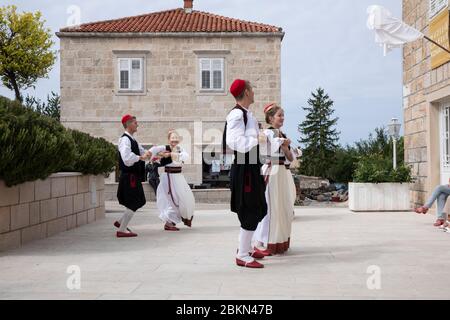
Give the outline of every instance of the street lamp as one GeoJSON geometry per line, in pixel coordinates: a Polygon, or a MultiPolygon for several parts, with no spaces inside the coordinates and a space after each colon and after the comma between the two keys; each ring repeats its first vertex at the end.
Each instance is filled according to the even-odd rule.
{"type": "Polygon", "coordinates": [[[397,167],[396,154],[396,142],[400,135],[399,136],[401,125],[400,123],[399,123],[397,118],[392,118],[390,123],[388,126],[389,131],[389,135],[392,137],[393,143],[393,167],[395,171],[397,167]]]}

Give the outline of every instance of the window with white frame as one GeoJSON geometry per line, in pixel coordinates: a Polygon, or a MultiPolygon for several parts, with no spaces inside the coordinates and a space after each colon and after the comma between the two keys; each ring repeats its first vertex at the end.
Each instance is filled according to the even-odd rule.
{"type": "Polygon", "coordinates": [[[200,58],[200,90],[224,90],[224,58],[200,58]]]}
{"type": "Polygon", "coordinates": [[[143,91],[143,68],[144,58],[118,58],[119,84],[119,91],[143,91]]]}
{"type": "Polygon", "coordinates": [[[448,6],[448,0],[429,0],[429,6],[430,10],[429,15],[431,19],[433,17],[442,11],[442,9],[443,9],[448,6]]]}
{"type": "Polygon", "coordinates": [[[441,162],[444,168],[449,168],[450,166],[450,106],[446,105],[441,107],[441,151],[442,157],[441,162]]]}

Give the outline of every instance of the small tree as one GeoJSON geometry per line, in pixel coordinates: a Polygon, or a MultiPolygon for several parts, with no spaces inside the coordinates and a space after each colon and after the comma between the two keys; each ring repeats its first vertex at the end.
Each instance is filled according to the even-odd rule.
{"type": "Polygon", "coordinates": [[[60,111],[61,107],[60,100],[60,96],[56,93],[52,91],[51,96],[47,94],[47,102],[43,102],[39,99],[29,95],[27,95],[24,102],[24,106],[38,112],[39,113],[50,117],[56,119],[54,120],[60,121],[60,111]]]}
{"type": "Polygon", "coordinates": [[[33,13],[25,12],[21,14],[17,13],[15,6],[7,6],[5,7],[0,7],[0,77],[4,86],[13,91],[14,89],[16,100],[23,102],[21,91],[34,86],[35,82],[40,78],[46,77],[56,59],[56,52],[50,50],[54,43],[51,39],[52,35],[49,29],[44,28],[44,21],[41,21],[41,12],[33,13]]]}
{"type": "Polygon", "coordinates": [[[333,108],[333,102],[321,87],[314,93],[312,93],[312,98],[308,100],[309,107],[303,107],[304,110],[308,112],[306,116],[306,120],[301,123],[298,128],[301,135],[300,143],[303,144],[303,161],[300,167],[300,173],[303,174],[315,176],[327,177],[329,169],[335,158],[336,151],[338,147],[337,143],[339,139],[339,133],[335,128],[338,118],[331,118],[334,112],[333,108]]]}

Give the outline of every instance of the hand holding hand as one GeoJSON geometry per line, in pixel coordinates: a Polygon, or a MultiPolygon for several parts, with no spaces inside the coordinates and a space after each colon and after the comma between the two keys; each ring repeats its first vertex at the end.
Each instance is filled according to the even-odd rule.
{"type": "Polygon", "coordinates": [[[152,154],[148,149],[143,155],[138,158],[142,161],[145,161],[151,158],[152,154]]]}
{"type": "Polygon", "coordinates": [[[285,139],[282,145],[282,146],[286,148],[287,146],[288,148],[291,143],[291,140],[289,139],[285,139]]]}
{"type": "Polygon", "coordinates": [[[167,158],[171,156],[171,153],[168,151],[163,151],[165,152],[161,152],[157,155],[162,158],[167,158]]]}

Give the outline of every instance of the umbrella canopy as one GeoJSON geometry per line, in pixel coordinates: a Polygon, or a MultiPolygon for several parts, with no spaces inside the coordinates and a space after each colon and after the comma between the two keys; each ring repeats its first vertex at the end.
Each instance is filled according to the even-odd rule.
{"type": "Polygon", "coordinates": [[[382,6],[376,5],[368,6],[367,12],[368,14],[367,27],[375,32],[375,42],[384,47],[384,55],[393,48],[400,47],[404,44],[411,42],[424,37],[424,34],[408,25],[401,20],[393,17],[391,12],[382,6]]]}

